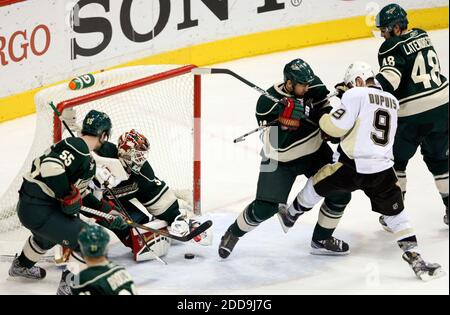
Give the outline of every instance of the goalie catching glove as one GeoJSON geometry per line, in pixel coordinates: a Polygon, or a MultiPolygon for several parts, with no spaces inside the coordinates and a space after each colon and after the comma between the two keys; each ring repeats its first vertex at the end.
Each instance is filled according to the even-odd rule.
{"type": "Polygon", "coordinates": [[[305,108],[302,99],[293,98],[289,98],[285,97],[279,102],[284,105],[284,108],[278,119],[282,129],[294,131],[298,129],[301,125],[301,119],[306,118],[305,112],[305,108]]]}
{"type": "MultiPolygon", "coordinates": [[[[188,219],[185,214],[179,214],[176,218],[172,223],[169,229],[170,233],[175,235],[182,236],[189,234],[193,230],[198,227],[201,223],[197,221],[192,219],[188,219]]],[[[193,242],[204,246],[208,246],[212,244],[213,238],[212,230],[209,229],[204,232],[200,234],[192,239],[193,242]]]]}

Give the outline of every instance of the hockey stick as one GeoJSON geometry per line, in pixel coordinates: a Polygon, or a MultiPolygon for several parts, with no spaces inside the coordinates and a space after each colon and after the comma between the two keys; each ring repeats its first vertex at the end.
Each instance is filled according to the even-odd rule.
{"type": "MultiPolygon", "coordinates": [[[[105,186],[106,188],[106,189],[117,203],[118,204],[116,204],[120,212],[126,216],[129,221],[131,221],[131,219],[127,212],[125,211],[120,202],[113,192],[109,187],[107,187],[107,182],[105,186]]],[[[57,109],[53,103],[54,102],[50,102],[49,104],[59,119],[63,124],[66,128],[72,137],[76,137],[72,131],[64,120],[62,119],[61,114],[57,109]]],[[[149,248],[143,236],[136,227],[135,230],[141,239],[145,247],[148,251],[148,252],[152,253],[157,260],[166,265],[167,265],[167,263],[154,253],[154,251],[149,248]]]]}
{"type": "MultiPolygon", "coordinates": [[[[276,103],[280,103],[282,101],[275,97],[265,90],[259,87],[236,73],[228,69],[212,68],[194,68],[191,72],[198,75],[209,74],[225,74],[230,75],[252,88],[269,99],[276,103]]],[[[236,143],[244,141],[247,136],[274,125],[279,121],[275,120],[275,121],[271,122],[256,129],[255,129],[248,133],[235,139],[233,142],[236,143]]],[[[339,93],[333,93],[322,100],[312,104],[312,107],[325,101],[332,97],[336,96],[339,93]]],[[[316,127],[319,125],[308,118],[304,118],[304,120],[316,127]]]]}
{"type": "Polygon", "coordinates": [[[250,135],[266,128],[272,126],[276,125],[278,123],[278,119],[275,120],[271,122],[261,126],[233,140],[234,144],[235,143],[241,142],[246,140],[246,137],[250,135]]]}
{"type": "MultiPolygon", "coordinates": [[[[272,126],[276,125],[278,123],[278,119],[275,120],[262,126],[261,126],[239,137],[233,140],[235,141],[232,142],[236,143],[240,142],[245,141],[246,137],[250,135],[266,128],[272,126]]],[[[331,94],[324,99],[320,101],[316,102],[311,105],[313,107],[318,104],[319,104],[335,96],[339,93],[336,92],[332,94],[331,94]]],[[[315,123],[311,121],[309,121],[311,124],[317,127],[319,127],[318,124],[315,123]]]]}
{"type": "MultiPolygon", "coordinates": [[[[127,220],[126,223],[130,226],[135,228],[139,228],[144,230],[176,240],[182,242],[186,242],[191,240],[195,237],[199,235],[204,232],[212,226],[212,221],[209,220],[203,223],[188,234],[183,236],[179,236],[172,234],[168,231],[155,229],[148,227],[144,225],[138,224],[130,220],[127,220]]],[[[112,220],[113,216],[103,212],[85,207],[83,207],[81,211],[87,213],[94,215],[94,216],[104,218],[108,220],[112,220]]]]}

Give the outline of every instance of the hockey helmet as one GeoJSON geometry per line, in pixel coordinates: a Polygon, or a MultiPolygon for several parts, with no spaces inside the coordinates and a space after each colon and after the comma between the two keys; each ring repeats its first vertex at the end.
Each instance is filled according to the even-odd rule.
{"type": "Polygon", "coordinates": [[[145,136],[134,129],[133,129],[128,132],[126,132],[120,136],[118,143],[118,156],[120,160],[124,166],[132,168],[137,166],[139,168],[145,163],[150,147],[149,141],[145,136]]]}
{"type": "Polygon", "coordinates": [[[407,29],[408,24],[407,13],[402,7],[397,4],[389,4],[381,9],[381,10],[377,15],[375,19],[376,27],[379,28],[385,28],[390,33],[395,25],[399,25],[402,31],[403,30],[407,29]]]}
{"type": "Polygon", "coordinates": [[[284,81],[291,80],[295,84],[307,84],[307,85],[311,84],[315,77],[314,73],[310,66],[306,62],[301,59],[295,59],[287,64],[284,68],[284,81]]]}
{"type": "Polygon", "coordinates": [[[344,79],[344,82],[348,87],[350,83],[354,88],[356,85],[356,80],[359,76],[365,83],[367,79],[375,77],[375,74],[372,68],[368,63],[360,61],[356,61],[349,66],[346,71],[344,79]]]}
{"type": "Polygon", "coordinates": [[[109,138],[111,134],[112,124],[111,120],[107,114],[103,112],[100,112],[96,110],[90,110],[83,120],[82,130],[82,134],[85,135],[100,136],[104,132],[106,132],[109,138]]]}
{"type": "Polygon", "coordinates": [[[108,244],[110,239],[109,235],[103,227],[96,225],[89,225],[81,230],[78,237],[78,242],[83,256],[88,257],[98,257],[105,256],[108,244]]]}

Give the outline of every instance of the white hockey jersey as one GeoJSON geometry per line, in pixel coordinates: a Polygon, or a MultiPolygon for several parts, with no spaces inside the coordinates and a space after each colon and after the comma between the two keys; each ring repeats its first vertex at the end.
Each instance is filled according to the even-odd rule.
{"type": "Polygon", "coordinates": [[[321,129],[332,137],[342,138],[335,156],[335,160],[347,164],[351,163],[358,173],[367,174],[371,174],[383,171],[393,166],[393,145],[397,127],[397,121],[399,106],[398,100],[391,94],[376,87],[357,87],[349,90],[343,95],[340,106],[336,108],[329,114],[324,115],[319,122],[321,129]]]}

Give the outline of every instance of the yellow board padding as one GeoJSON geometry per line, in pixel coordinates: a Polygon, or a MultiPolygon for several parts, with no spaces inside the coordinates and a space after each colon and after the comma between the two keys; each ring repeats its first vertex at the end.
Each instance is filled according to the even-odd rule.
{"type": "MultiPolygon", "coordinates": [[[[365,16],[329,21],[306,25],[295,26],[286,28],[236,37],[198,45],[163,53],[115,66],[113,68],[136,65],[149,64],[194,64],[201,66],[229,61],[241,58],[301,48],[311,46],[355,39],[371,37],[374,26],[367,25],[365,16]]],[[[34,95],[43,88],[41,88],[0,99],[0,122],[35,113],[34,95]]],[[[448,28],[449,7],[438,7],[429,9],[407,10],[411,26],[430,30],[448,28]]]]}

